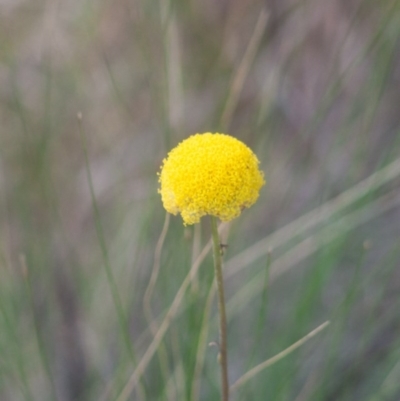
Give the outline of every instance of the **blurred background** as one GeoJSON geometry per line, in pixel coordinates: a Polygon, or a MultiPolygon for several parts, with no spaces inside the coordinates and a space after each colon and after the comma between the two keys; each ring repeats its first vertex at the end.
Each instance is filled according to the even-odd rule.
{"type": "Polygon", "coordinates": [[[400,156],[400,1],[338,0],[319,1],[311,0],[68,0],[0,0],[0,401],[29,401],[144,400],[216,400],[219,396],[219,370],[215,349],[206,345],[218,339],[211,256],[207,255],[174,311],[164,335],[147,362],[140,365],[192,265],[209,239],[209,222],[205,217],[200,225],[184,227],[179,216],[167,220],[158,193],[157,171],[169,150],[195,132],[226,132],[244,141],[258,156],[267,181],[256,204],[230,224],[225,272],[229,331],[229,370],[232,383],[253,366],[279,353],[328,319],[331,323],[324,331],[232,393],[232,400],[400,401],[400,301],[400,156]],[[145,366],[134,389],[122,395],[138,366],[145,366]],[[163,243],[158,242],[164,226],[167,230],[163,243]]]}

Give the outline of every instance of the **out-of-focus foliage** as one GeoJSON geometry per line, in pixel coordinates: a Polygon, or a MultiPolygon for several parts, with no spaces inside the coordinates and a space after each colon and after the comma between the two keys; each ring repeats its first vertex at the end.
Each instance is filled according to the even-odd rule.
{"type": "MultiPolygon", "coordinates": [[[[326,219],[321,227],[306,228],[319,214],[313,210],[363,180],[396,159],[399,153],[400,2],[393,0],[372,1],[218,0],[165,1],[147,0],[0,0],[0,362],[0,399],[6,401],[27,400],[112,400],[119,394],[145,352],[197,254],[210,236],[206,219],[201,229],[183,228],[179,218],[172,218],[161,254],[160,270],[151,296],[151,314],[144,304],[164,218],[156,175],[165,154],[181,140],[196,132],[224,131],[248,144],[257,154],[268,183],[256,204],[233,223],[226,252],[230,366],[232,382],[252,366],[284,349],[328,318],[332,322],[324,335],[256,377],[232,399],[311,400],[398,400],[399,294],[399,174],[363,193],[350,206],[341,198],[335,204],[337,215],[326,219]],[[310,218],[285,237],[267,237],[308,212],[310,218]],[[90,172],[95,198],[91,196],[82,137],[86,138],[90,172]],[[267,236],[259,258],[252,246],[267,236]],[[269,286],[264,285],[266,264],[270,266],[269,286]]],[[[205,349],[203,369],[197,370],[207,297],[212,281],[211,259],[206,259],[159,348],[140,380],[134,400],[217,399],[218,369],[214,349],[205,349]]],[[[212,308],[207,339],[212,342],[218,336],[212,308]]]]}

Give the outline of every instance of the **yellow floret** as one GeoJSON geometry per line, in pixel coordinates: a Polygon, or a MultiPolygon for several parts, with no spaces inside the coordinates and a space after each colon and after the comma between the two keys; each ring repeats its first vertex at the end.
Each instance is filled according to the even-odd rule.
{"type": "Polygon", "coordinates": [[[176,214],[181,213],[185,225],[199,222],[200,218],[205,215],[213,215],[224,221],[228,221],[240,215],[242,209],[255,203],[259,195],[259,190],[265,183],[263,174],[258,167],[259,161],[252,151],[243,143],[235,138],[228,135],[216,133],[206,133],[192,135],[174,148],[163,161],[159,175],[160,192],[164,207],[169,213],[176,214]]]}

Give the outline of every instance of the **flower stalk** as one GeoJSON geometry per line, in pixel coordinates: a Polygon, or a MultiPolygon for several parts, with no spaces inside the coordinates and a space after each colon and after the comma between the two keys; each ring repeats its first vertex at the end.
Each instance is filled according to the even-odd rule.
{"type": "Polygon", "coordinates": [[[223,281],[222,264],[222,250],[218,232],[217,221],[216,217],[211,216],[211,221],[213,244],[213,249],[214,267],[218,296],[219,324],[219,357],[218,355],[221,371],[221,381],[222,401],[229,401],[229,386],[228,373],[227,350],[227,324],[223,281]]]}

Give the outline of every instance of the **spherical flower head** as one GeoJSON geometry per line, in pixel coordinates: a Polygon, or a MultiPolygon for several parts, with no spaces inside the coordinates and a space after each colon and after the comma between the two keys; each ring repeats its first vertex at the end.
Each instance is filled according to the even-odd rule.
{"type": "Polygon", "coordinates": [[[181,213],[185,225],[199,222],[200,218],[205,215],[213,215],[224,221],[229,221],[239,216],[243,208],[249,207],[255,203],[259,195],[259,190],[265,183],[263,174],[258,167],[259,161],[253,152],[243,143],[235,138],[225,134],[215,133],[194,134],[182,142],[178,146],[171,150],[164,161],[159,174],[160,192],[164,207],[169,213],[176,214],[181,213]]]}

